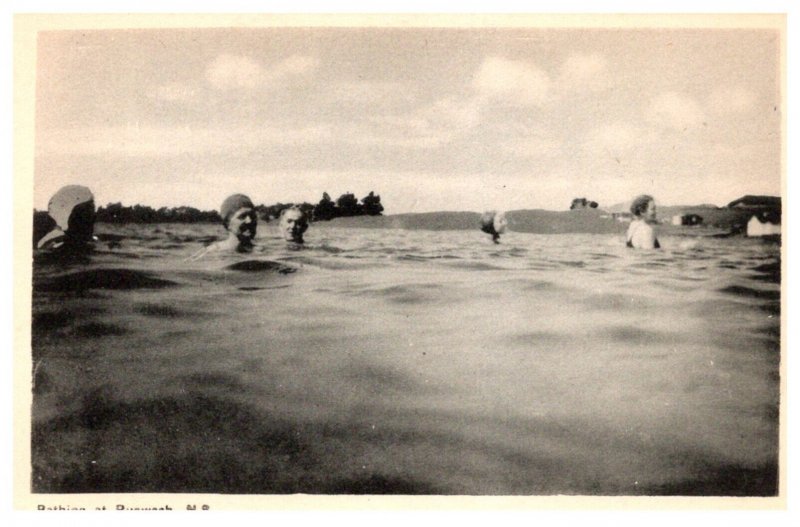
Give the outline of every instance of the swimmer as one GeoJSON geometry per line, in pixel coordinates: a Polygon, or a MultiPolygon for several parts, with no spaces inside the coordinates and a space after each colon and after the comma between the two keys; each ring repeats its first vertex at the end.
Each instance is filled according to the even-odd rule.
{"type": "Polygon", "coordinates": [[[648,195],[640,195],[633,200],[630,210],[634,217],[627,232],[626,243],[627,247],[633,248],[650,249],[659,249],[660,245],[656,237],[655,231],[653,227],[656,223],[656,205],[653,197],[648,195]]]}
{"type": "Polygon", "coordinates": [[[506,231],[507,225],[507,221],[504,212],[488,211],[481,216],[480,222],[481,226],[481,231],[492,235],[492,239],[494,243],[499,243],[500,235],[506,231]]]}
{"type": "Polygon", "coordinates": [[[55,224],[36,244],[37,249],[48,250],[84,251],[92,248],[91,242],[97,240],[93,235],[95,216],[95,209],[94,196],[87,187],[76,185],[69,185],[60,189],[50,200],[48,204],[48,214],[55,224]]]}
{"type": "Polygon", "coordinates": [[[255,237],[257,228],[257,216],[255,208],[251,200],[243,194],[234,194],[227,198],[220,207],[219,214],[222,218],[222,223],[228,234],[227,239],[212,244],[193,255],[190,259],[198,259],[208,252],[237,252],[244,253],[253,251],[256,247],[253,241],[255,237]]]}
{"type": "Polygon", "coordinates": [[[286,241],[300,244],[304,243],[303,235],[308,227],[308,219],[305,213],[299,208],[295,206],[283,210],[280,215],[279,224],[279,230],[281,235],[286,241]]]}

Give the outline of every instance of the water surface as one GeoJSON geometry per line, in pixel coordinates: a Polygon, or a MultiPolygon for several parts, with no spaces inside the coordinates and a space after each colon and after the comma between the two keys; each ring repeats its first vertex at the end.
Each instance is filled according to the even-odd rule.
{"type": "Polygon", "coordinates": [[[34,492],[394,493],[407,494],[775,495],[777,487],[780,340],[780,246],[757,240],[665,237],[662,251],[639,252],[626,249],[618,236],[507,234],[497,246],[479,231],[349,230],[311,226],[305,249],[293,250],[262,227],[265,253],[187,259],[222,230],[211,225],[101,226],[97,230],[116,239],[86,260],[61,265],[38,258],[34,266],[32,349],[34,380],[32,459],[34,492]]]}

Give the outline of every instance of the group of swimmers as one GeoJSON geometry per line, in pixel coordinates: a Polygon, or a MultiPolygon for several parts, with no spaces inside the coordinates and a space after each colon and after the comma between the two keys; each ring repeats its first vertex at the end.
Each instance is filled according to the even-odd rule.
{"type": "MultiPolygon", "coordinates": [[[[43,226],[34,223],[35,248],[39,250],[50,251],[82,252],[90,248],[96,239],[93,232],[96,212],[93,193],[86,187],[78,185],[67,185],[53,195],[48,204],[47,224],[43,226]]],[[[228,234],[226,239],[213,243],[192,257],[196,258],[208,252],[252,252],[264,249],[254,243],[257,230],[258,220],[256,208],[250,198],[242,194],[234,194],[224,200],[219,211],[223,226],[228,234]]],[[[293,206],[280,211],[278,226],[281,237],[291,244],[300,245],[304,244],[304,234],[308,228],[309,222],[307,215],[299,207],[293,206]]]]}
{"type": "MultiPolygon", "coordinates": [[[[660,249],[660,244],[656,236],[654,227],[657,223],[656,216],[656,207],[654,198],[649,195],[639,195],[633,201],[630,208],[632,219],[626,235],[626,246],[630,248],[647,249],[660,249]]],[[[506,231],[508,223],[504,213],[495,211],[487,211],[481,217],[480,221],[481,231],[491,235],[494,243],[499,243],[500,235],[506,231]]]]}
{"type": "MultiPolygon", "coordinates": [[[[90,247],[94,240],[93,231],[95,212],[94,196],[86,186],[68,185],[56,192],[48,203],[48,214],[50,222],[44,234],[37,237],[36,248],[40,250],[82,250],[90,247]]],[[[264,250],[254,242],[257,230],[258,218],[255,206],[248,196],[241,194],[233,194],[224,200],[219,211],[223,226],[228,234],[226,239],[213,243],[191,257],[198,258],[209,252],[251,252],[264,250]]],[[[656,221],[656,208],[654,198],[648,195],[641,195],[634,199],[630,209],[633,217],[626,238],[626,245],[631,248],[654,249],[660,248],[654,229],[656,221]]],[[[279,231],[283,240],[298,245],[305,243],[303,236],[308,228],[309,220],[306,213],[296,206],[283,209],[279,216],[279,231]]],[[[506,231],[508,223],[503,212],[490,211],[481,215],[480,226],[482,231],[491,235],[494,242],[499,243],[500,235],[506,231]]]]}
{"type": "MultiPolygon", "coordinates": [[[[213,243],[192,257],[197,258],[208,252],[252,252],[264,249],[254,243],[257,229],[258,219],[255,207],[249,197],[243,194],[233,194],[224,200],[219,211],[223,226],[229,234],[225,240],[213,243]]],[[[309,221],[307,216],[299,207],[293,206],[280,211],[279,220],[279,232],[285,241],[299,245],[304,243],[303,235],[308,228],[309,221]]]]}

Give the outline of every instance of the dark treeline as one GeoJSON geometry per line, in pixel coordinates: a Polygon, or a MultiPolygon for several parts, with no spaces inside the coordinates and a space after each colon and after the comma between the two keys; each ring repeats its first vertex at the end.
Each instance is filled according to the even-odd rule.
{"type": "Polygon", "coordinates": [[[359,201],[352,192],[343,194],[334,202],[328,193],[324,192],[322,198],[316,205],[306,202],[298,204],[294,203],[278,203],[268,206],[263,204],[256,207],[261,219],[268,221],[278,218],[283,210],[293,207],[297,207],[304,212],[311,221],[327,221],[339,217],[344,217],[368,215],[373,216],[382,215],[384,208],[380,201],[380,196],[371,192],[359,201]]]}
{"type": "Polygon", "coordinates": [[[316,205],[306,202],[300,204],[288,203],[278,203],[270,206],[260,205],[256,208],[262,218],[267,221],[278,218],[283,210],[295,206],[302,210],[311,221],[327,221],[339,217],[346,217],[367,215],[372,216],[382,215],[384,208],[380,202],[380,196],[371,192],[360,201],[351,193],[342,194],[335,202],[331,199],[328,193],[324,192],[322,198],[316,205]]]}
{"type": "MultiPolygon", "coordinates": [[[[384,209],[380,202],[380,196],[371,192],[359,201],[352,192],[343,194],[334,202],[326,191],[319,202],[315,205],[305,202],[301,204],[287,203],[278,203],[268,206],[263,204],[256,207],[262,220],[269,221],[278,217],[283,210],[295,206],[301,209],[311,221],[326,221],[338,217],[369,215],[381,215],[384,209]]],[[[222,221],[217,211],[204,211],[188,206],[154,208],[144,205],[125,206],[118,202],[99,207],[96,212],[96,221],[104,223],[216,223],[222,221]]],[[[45,211],[35,211],[35,218],[42,222],[49,220],[45,211]]]]}
{"type": "Polygon", "coordinates": [[[102,206],[97,209],[96,222],[113,223],[196,223],[217,222],[222,221],[217,211],[204,211],[191,207],[184,206],[171,208],[163,207],[156,209],[144,205],[124,206],[120,203],[110,203],[104,207],[102,206]]]}
{"type": "Polygon", "coordinates": [[[585,198],[576,198],[571,201],[570,210],[580,210],[590,208],[594,209],[598,208],[598,203],[594,201],[588,200],[585,198]]]}

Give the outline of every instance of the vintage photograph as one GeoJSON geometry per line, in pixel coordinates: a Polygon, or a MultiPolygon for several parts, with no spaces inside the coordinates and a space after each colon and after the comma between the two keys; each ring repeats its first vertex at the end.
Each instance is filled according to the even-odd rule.
{"type": "Polygon", "coordinates": [[[56,507],[54,496],[118,494],[692,497],[780,498],[782,494],[782,206],[784,183],[784,15],[762,15],[570,18],[390,16],[361,18],[316,17],[304,24],[298,17],[204,18],[196,24],[116,16],[112,25],[74,16],[67,25],[48,18],[34,30],[33,78],[30,342],[16,351],[30,378],[29,439],[29,487],[35,503],[56,507]]]}

